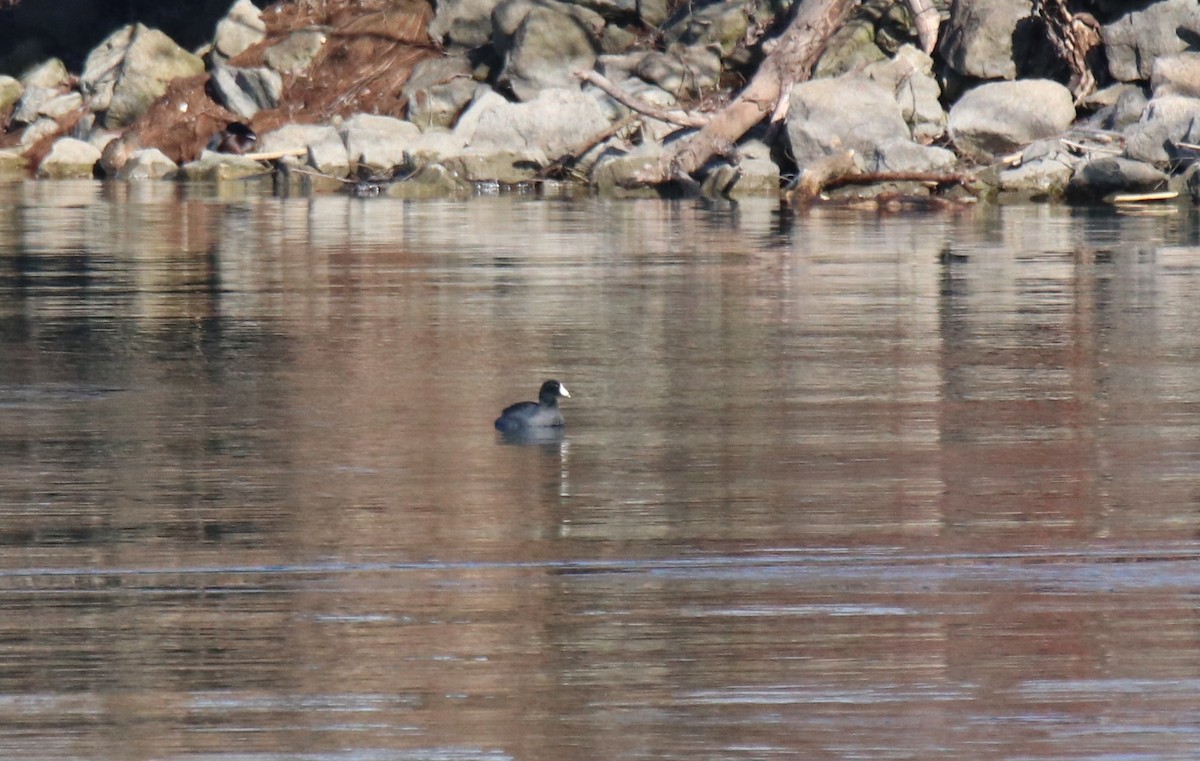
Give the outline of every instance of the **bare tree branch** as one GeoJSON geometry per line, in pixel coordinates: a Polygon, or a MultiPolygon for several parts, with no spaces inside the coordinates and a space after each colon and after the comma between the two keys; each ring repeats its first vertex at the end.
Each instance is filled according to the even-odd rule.
{"type": "Polygon", "coordinates": [[[621,89],[598,72],[581,70],[573,72],[576,78],[591,83],[620,103],[637,112],[658,120],[686,127],[704,127],[710,120],[706,117],[683,112],[670,112],[651,105],[621,89]]]}
{"type": "Polygon", "coordinates": [[[654,184],[689,177],[715,155],[728,153],[739,138],[769,114],[783,115],[786,111],[779,101],[789,98],[792,85],[808,79],[813,66],[831,35],[843,24],[859,0],[804,0],[790,23],[745,89],[726,107],[713,115],[710,121],[695,134],[675,142],[663,155],[657,164],[637,177],[639,183],[654,184]]]}

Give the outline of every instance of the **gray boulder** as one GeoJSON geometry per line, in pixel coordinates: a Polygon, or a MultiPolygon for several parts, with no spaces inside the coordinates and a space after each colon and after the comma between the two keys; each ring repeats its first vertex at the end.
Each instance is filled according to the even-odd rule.
{"type": "Polygon", "coordinates": [[[105,112],[104,127],[115,128],[126,126],[147,109],[151,103],[165,92],[169,82],[177,78],[201,74],[204,69],[203,61],[176,44],[162,32],[137,24],[124,27],[111,35],[88,55],[80,81],[84,92],[89,96],[90,108],[97,112],[105,112]]]}
{"type": "Polygon", "coordinates": [[[1067,188],[1068,197],[1078,200],[1096,200],[1118,192],[1146,192],[1160,189],[1166,185],[1168,176],[1152,165],[1119,157],[1107,157],[1086,162],[1077,169],[1067,188]]]}
{"type": "Polygon", "coordinates": [[[387,197],[410,200],[434,198],[461,198],[469,196],[473,191],[473,186],[460,174],[440,164],[433,163],[421,167],[408,178],[401,181],[386,184],[382,189],[387,197]]]}
{"type": "Polygon", "coordinates": [[[1031,15],[1033,0],[955,0],[951,5],[949,18],[941,28],[939,51],[949,66],[959,74],[982,79],[1012,79],[1017,75],[1013,52],[1013,36],[1019,21],[1031,15]]]}
{"type": "Polygon", "coordinates": [[[18,80],[10,76],[4,75],[0,75],[0,115],[12,107],[21,99],[23,92],[23,87],[18,80]]]}
{"type": "Polygon", "coordinates": [[[701,194],[714,197],[722,196],[734,199],[757,197],[774,197],[779,195],[781,182],[780,168],[772,161],[770,147],[756,139],[738,146],[737,164],[733,164],[725,159],[715,159],[707,168],[707,173],[701,186],[701,194]]]}
{"type": "Polygon", "coordinates": [[[595,64],[598,48],[597,35],[603,23],[601,18],[590,24],[580,18],[579,8],[547,0],[505,0],[495,11],[493,18],[496,48],[506,51],[500,80],[507,83],[519,99],[529,101],[544,89],[579,86],[572,73],[576,70],[591,70],[595,64]],[[514,18],[521,18],[511,36],[511,43],[505,47],[504,40],[508,39],[508,30],[514,18]]]}
{"type": "Polygon", "coordinates": [[[192,181],[218,182],[245,179],[261,175],[265,180],[269,175],[268,170],[258,162],[241,155],[216,152],[205,150],[197,160],[183,165],[180,170],[185,179],[192,181]]]}
{"type": "Polygon", "coordinates": [[[214,38],[214,48],[222,56],[230,58],[243,52],[266,37],[266,25],[262,17],[262,12],[249,0],[236,0],[222,19],[217,23],[214,38]]]}
{"type": "Polygon", "coordinates": [[[522,148],[520,149],[497,149],[488,151],[468,150],[444,159],[443,164],[452,173],[470,182],[477,183],[495,183],[510,185],[533,181],[538,175],[539,170],[549,163],[546,153],[537,148],[522,148]]]}
{"type": "Polygon", "coordinates": [[[416,65],[402,91],[407,103],[407,118],[423,130],[431,128],[449,128],[474,97],[479,84],[472,77],[471,65],[464,54],[426,60],[416,65]]]}
{"type": "Polygon", "coordinates": [[[752,5],[743,3],[715,2],[704,4],[697,4],[692,11],[682,16],[663,30],[664,39],[669,43],[676,43],[690,47],[716,46],[722,56],[730,56],[745,37],[751,23],[750,14],[755,10],[752,5]]]}
{"type": "Polygon", "coordinates": [[[57,140],[38,168],[37,173],[39,177],[54,179],[70,179],[93,178],[95,167],[101,156],[101,151],[85,141],[67,137],[57,140]]]}
{"type": "Polygon", "coordinates": [[[211,82],[217,101],[226,108],[244,119],[249,120],[260,110],[275,108],[279,103],[282,93],[282,77],[278,72],[266,67],[242,68],[219,65],[213,69],[211,82]]]}
{"type": "Polygon", "coordinates": [[[442,41],[447,44],[469,48],[479,47],[490,43],[492,35],[492,13],[500,0],[440,0],[436,4],[436,14],[429,26],[430,36],[435,40],[442,41]]]}
{"type": "Polygon", "coordinates": [[[297,74],[306,71],[310,66],[327,41],[327,34],[323,30],[316,28],[296,30],[283,40],[266,49],[263,54],[263,60],[269,67],[282,74],[297,74]]]}
{"type": "Polygon", "coordinates": [[[57,88],[67,81],[69,74],[64,63],[59,58],[51,58],[26,70],[20,77],[21,84],[27,88],[35,87],[51,89],[57,88]]]}
{"type": "Polygon", "coordinates": [[[1170,55],[1165,55],[1154,60],[1151,67],[1151,84],[1152,92],[1155,97],[1170,95],[1176,95],[1188,97],[1200,97],[1200,52],[1183,52],[1170,55]]]}
{"type": "Polygon", "coordinates": [[[645,143],[628,152],[612,151],[598,160],[591,173],[591,182],[601,196],[619,198],[657,198],[661,196],[659,189],[640,183],[638,177],[656,165],[664,148],[656,143],[645,143]]]}
{"type": "Polygon", "coordinates": [[[1140,120],[1126,130],[1126,156],[1134,160],[1158,164],[1171,161],[1170,144],[1181,142],[1194,144],[1200,141],[1200,99],[1173,95],[1153,98],[1149,103],[1140,120]]]}
{"type": "MultiPolygon", "coordinates": [[[[1200,204],[1200,163],[1192,163],[1185,171],[1182,175],[1182,185],[1194,204],[1200,204]]],[[[2,158],[0,158],[0,177],[3,173],[2,158]]]]}
{"type": "Polygon", "coordinates": [[[412,123],[390,117],[367,114],[357,114],[343,122],[338,129],[352,164],[378,171],[387,170],[405,163],[408,151],[421,134],[420,129],[412,123]]]}
{"type": "Polygon", "coordinates": [[[954,152],[944,148],[922,145],[900,135],[879,142],[870,156],[860,156],[860,163],[867,172],[918,172],[933,173],[954,171],[958,163],[958,158],[954,152]]]}
{"type": "Polygon", "coordinates": [[[696,97],[716,89],[719,84],[722,69],[720,49],[716,44],[694,46],[672,45],[664,52],[649,52],[642,57],[635,70],[637,76],[669,93],[696,97]]]}
{"type": "Polygon", "coordinates": [[[941,89],[932,74],[933,59],[912,45],[903,45],[893,58],[866,66],[862,73],[880,85],[892,91],[915,140],[925,143],[944,136],[947,126],[947,115],[940,102],[941,89]]]}
{"type": "Polygon", "coordinates": [[[1063,194],[1077,167],[1082,163],[1082,159],[1068,150],[1058,138],[1035,141],[1024,149],[1019,165],[999,172],[999,187],[1001,191],[1018,194],[1030,198],[1059,196],[1063,194]]]}
{"type": "Polygon", "coordinates": [[[494,92],[487,91],[464,112],[452,133],[476,151],[515,151],[533,147],[539,148],[552,159],[564,155],[609,126],[609,122],[596,99],[578,90],[551,89],[542,91],[535,99],[525,103],[511,103],[494,92]]]}
{"type": "Polygon", "coordinates": [[[9,150],[0,150],[0,179],[16,179],[25,176],[28,168],[28,160],[17,151],[9,150]]]}
{"type": "Polygon", "coordinates": [[[117,177],[126,180],[149,179],[170,179],[178,172],[178,165],[157,148],[136,150],[118,172],[117,177]]]}
{"type": "Polygon", "coordinates": [[[46,138],[60,133],[60,128],[56,120],[44,116],[38,118],[22,130],[19,145],[22,150],[26,150],[46,138]]]}
{"type": "Polygon", "coordinates": [[[1069,128],[1075,117],[1073,98],[1069,90],[1061,84],[1048,80],[1021,80],[1010,82],[994,82],[981,85],[963,95],[950,110],[948,122],[949,133],[956,146],[963,154],[979,160],[987,160],[996,155],[1007,153],[1039,139],[1061,134],[1069,128]]]}
{"type": "Polygon", "coordinates": [[[39,105],[38,114],[55,119],[60,119],[77,110],[81,109],[84,103],[82,94],[75,91],[56,93],[39,105]]]}
{"type": "Polygon", "coordinates": [[[827,155],[851,149],[860,156],[872,157],[880,144],[898,138],[908,139],[909,131],[901,110],[891,91],[864,77],[852,75],[837,78],[813,80],[795,85],[792,90],[786,126],[793,156],[798,166],[803,167],[827,155]]]}
{"type": "Polygon", "coordinates": [[[18,124],[30,124],[37,120],[42,115],[41,110],[43,105],[58,94],[57,89],[37,86],[26,86],[12,114],[12,121],[18,124]]]}
{"type": "Polygon", "coordinates": [[[260,147],[263,152],[290,151],[303,151],[308,165],[321,173],[339,177],[346,177],[351,169],[347,149],[338,131],[333,126],[323,125],[289,124],[260,137],[260,147]]]}
{"type": "Polygon", "coordinates": [[[1110,74],[1118,81],[1145,80],[1151,78],[1153,62],[1158,58],[1188,50],[1190,42],[1200,36],[1200,4],[1192,0],[1161,0],[1157,2],[1131,4],[1132,9],[1118,16],[1111,22],[1102,26],[1101,33],[1110,74]]]}
{"type": "Polygon", "coordinates": [[[1098,102],[1112,101],[1106,105],[1100,105],[1097,111],[1097,123],[1104,129],[1121,131],[1137,123],[1141,118],[1149,102],[1146,95],[1139,85],[1124,83],[1118,83],[1094,94],[1095,98],[1085,103],[1085,107],[1095,107],[1098,102]]]}
{"type": "Polygon", "coordinates": [[[876,43],[876,36],[874,23],[870,18],[860,17],[851,19],[833,34],[813,69],[813,78],[829,78],[859,71],[869,65],[886,60],[887,56],[876,43]]]}

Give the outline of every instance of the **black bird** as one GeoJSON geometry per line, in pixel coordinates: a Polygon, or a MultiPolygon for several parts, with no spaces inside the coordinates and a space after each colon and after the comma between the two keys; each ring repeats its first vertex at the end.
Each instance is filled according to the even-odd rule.
{"type": "Polygon", "coordinates": [[[223,153],[237,154],[239,155],[251,152],[257,145],[257,136],[249,126],[241,122],[232,122],[211,138],[208,144],[208,149],[223,153]]]}
{"type": "Polygon", "coordinates": [[[558,407],[558,397],[571,397],[565,386],[556,380],[547,380],[541,385],[538,402],[527,401],[516,403],[505,408],[495,422],[496,429],[505,433],[520,433],[531,429],[560,428],[565,424],[558,407]]]}

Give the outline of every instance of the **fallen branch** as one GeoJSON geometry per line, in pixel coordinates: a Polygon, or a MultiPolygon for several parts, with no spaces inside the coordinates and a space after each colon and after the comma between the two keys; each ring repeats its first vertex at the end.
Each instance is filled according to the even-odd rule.
{"type": "Polygon", "coordinates": [[[857,4],[857,0],[804,0],[789,25],[745,89],[725,108],[715,113],[699,132],[675,142],[661,157],[657,163],[637,176],[637,182],[651,185],[688,178],[715,155],[726,153],[738,139],[770,113],[784,113],[779,101],[790,98],[792,85],[809,77],[813,66],[831,35],[841,26],[857,4]]]}
{"type": "Polygon", "coordinates": [[[810,164],[803,169],[792,187],[784,193],[784,202],[792,206],[803,206],[812,202],[833,179],[852,175],[858,171],[854,151],[846,150],[825,157],[810,164]]]}
{"type": "Polygon", "coordinates": [[[897,182],[912,182],[925,184],[933,186],[950,185],[966,185],[974,179],[969,175],[958,173],[947,173],[915,172],[886,172],[854,174],[832,178],[824,187],[829,188],[838,187],[854,184],[875,184],[897,182]]]}
{"type": "Polygon", "coordinates": [[[597,72],[580,70],[573,73],[576,78],[591,83],[608,95],[632,110],[655,119],[685,127],[699,128],[705,126],[709,121],[708,117],[696,115],[684,112],[670,112],[651,105],[631,94],[621,89],[605,77],[597,72]]]}
{"type": "Polygon", "coordinates": [[[572,150],[557,158],[537,172],[538,179],[556,176],[566,176],[574,164],[595,147],[626,129],[637,119],[632,113],[605,129],[586,139],[572,150]]]}
{"type": "Polygon", "coordinates": [[[789,205],[798,207],[806,205],[817,199],[825,190],[850,185],[869,185],[906,182],[917,183],[934,187],[953,185],[965,186],[973,180],[972,176],[960,173],[908,172],[887,172],[863,173],[858,170],[853,151],[847,150],[827,156],[807,166],[798,177],[793,187],[785,193],[784,199],[789,205]]]}

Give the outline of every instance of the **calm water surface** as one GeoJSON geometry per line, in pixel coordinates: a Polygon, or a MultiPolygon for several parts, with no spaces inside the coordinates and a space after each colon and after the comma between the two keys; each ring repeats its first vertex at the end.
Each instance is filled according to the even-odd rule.
{"type": "Polygon", "coordinates": [[[0,757],[28,759],[539,761],[666,759],[1198,759],[1200,752],[1200,224],[1194,211],[1146,215],[1029,206],[917,217],[820,210],[794,219],[769,205],[480,199],[459,203],[224,197],[168,185],[0,184],[0,757]],[[563,437],[523,446],[498,440],[491,419],[551,376],[570,387],[563,437]]]}

